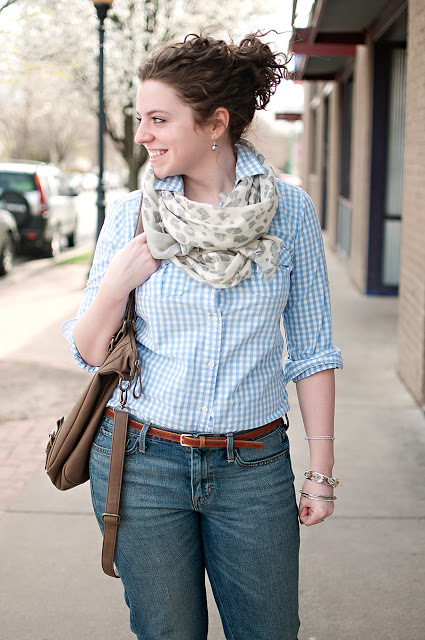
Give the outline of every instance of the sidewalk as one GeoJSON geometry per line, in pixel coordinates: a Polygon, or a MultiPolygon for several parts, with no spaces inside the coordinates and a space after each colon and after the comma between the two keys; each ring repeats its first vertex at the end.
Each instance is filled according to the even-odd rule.
{"type": "MultiPolygon", "coordinates": [[[[395,373],[397,299],[362,297],[348,281],[343,264],[331,253],[328,262],[333,301],[335,343],[343,350],[345,370],[337,373],[336,442],[337,463],[334,474],[341,478],[335,515],[322,525],[302,530],[301,599],[301,640],[425,640],[425,535],[425,493],[424,484],[425,418],[395,373]]],[[[58,328],[62,320],[72,316],[79,302],[87,268],[76,265],[64,265],[36,273],[26,280],[2,286],[0,385],[1,414],[0,425],[0,565],[0,635],[3,640],[94,640],[103,637],[125,640],[135,638],[128,629],[128,612],[123,600],[121,582],[103,576],[100,567],[101,537],[91,512],[88,484],[65,493],[58,492],[43,473],[43,450],[47,435],[56,420],[86,383],[87,377],[74,364],[58,328]],[[35,333],[26,336],[30,317],[35,333]]],[[[293,385],[289,386],[292,402],[290,434],[294,469],[300,489],[307,453],[293,385]]],[[[216,611],[212,610],[209,640],[224,640],[216,611]]]]}

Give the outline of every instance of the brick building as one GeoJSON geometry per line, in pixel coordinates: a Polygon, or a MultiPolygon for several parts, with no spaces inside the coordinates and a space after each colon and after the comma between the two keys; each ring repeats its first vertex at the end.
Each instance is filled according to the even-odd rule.
{"type": "MultiPolygon", "coordinates": [[[[313,199],[330,244],[346,263],[353,282],[366,294],[399,295],[398,371],[418,402],[425,407],[425,73],[425,0],[316,0],[312,6],[308,27],[301,29],[294,28],[290,46],[295,55],[297,74],[305,84],[303,186],[313,199]]],[[[294,0],[294,17],[298,3],[294,0]]]]}

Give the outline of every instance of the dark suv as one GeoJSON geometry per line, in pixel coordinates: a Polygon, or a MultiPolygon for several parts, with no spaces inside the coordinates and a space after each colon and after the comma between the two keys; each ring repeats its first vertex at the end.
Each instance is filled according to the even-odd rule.
{"type": "Polygon", "coordinates": [[[21,250],[34,250],[48,256],[54,256],[58,254],[61,248],[62,238],[66,238],[69,247],[75,245],[78,217],[74,198],[77,194],[69,188],[61,171],[53,165],[39,162],[17,161],[0,162],[0,207],[9,211],[13,214],[16,220],[21,241],[21,250]]]}

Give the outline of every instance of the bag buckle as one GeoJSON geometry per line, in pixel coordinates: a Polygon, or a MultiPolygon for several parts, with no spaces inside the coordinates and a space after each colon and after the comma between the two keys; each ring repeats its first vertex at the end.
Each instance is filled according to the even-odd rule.
{"type": "Polygon", "coordinates": [[[120,391],[120,404],[122,409],[126,408],[128,396],[128,391],[131,387],[132,381],[127,381],[127,386],[123,386],[124,380],[123,376],[121,375],[120,375],[118,384],[120,391]]]}
{"type": "Polygon", "coordinates": [[[45,470],[47,470],[47,467],[49,456],[54,444],[56,436],[56,432],[55,431],[49,434],[49,440],[46,446],[45,451],[45,470]]]}
{"type": "Polygon", "coordinates": [[[120,522],[120,515],[118,514],[108,513],[106,512],[102,514],[101,519],[104,524],[105,524],[105,517],[110,517],[115,518],[117,519],[116,524],[118,525],[120,522]]]}

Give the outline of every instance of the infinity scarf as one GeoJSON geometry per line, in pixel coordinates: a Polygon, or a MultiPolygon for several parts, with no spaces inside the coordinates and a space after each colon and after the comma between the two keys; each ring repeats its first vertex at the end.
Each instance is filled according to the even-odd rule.
{"type": "Polygon", "coordinates": [[[256,147],[244,139],[240,143],[252,150],[267,173],[243,178],[229,195],[221,194],[222,206],[200,203],[189,200],[181,194],[165,190],[157,192],[155,188],[156,177],[149,162],[144,178],[142,216],[149,249],[155,259],[168,259],[194,279],[215,288],[231,288],[251,275],[253,261],[260,268],[266,282],[270,281],[276,270],[283,242],[277,237],[267,233],[278,206],[278,196],[275,175],[267,160],[256,147]]]}

